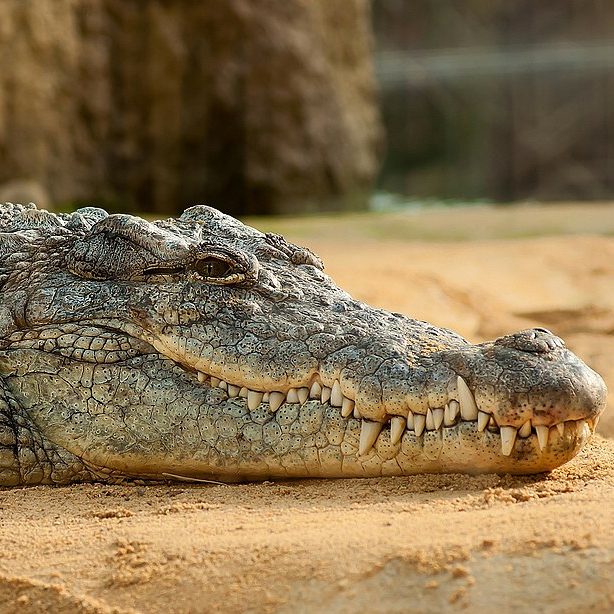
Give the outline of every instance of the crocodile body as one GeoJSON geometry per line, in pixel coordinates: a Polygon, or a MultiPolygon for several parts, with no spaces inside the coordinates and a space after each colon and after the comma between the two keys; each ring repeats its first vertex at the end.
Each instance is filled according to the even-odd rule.
{"type": "Polygon", "coordinates": [[[264,234],[212,208],[196,205],[178,218],[154,222],[88,207],[62,216],[9,202],[0,209],[0,486],[134,478],[240,481],[290,477],[353,477],[460,471],[527,473],[547,471],[571,459],[589,438],[606,401],[603,380],[544,328],[523,331],[474,346],[453,332],[357,302],[334,284],[315,255],[272,234],[264,234]]]}

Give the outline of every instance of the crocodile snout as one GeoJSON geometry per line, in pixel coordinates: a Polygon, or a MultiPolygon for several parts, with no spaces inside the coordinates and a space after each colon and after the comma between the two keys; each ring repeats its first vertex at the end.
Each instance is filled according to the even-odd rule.
{"type": "Polygon", "coordinates": [[[529,421],[533,427],[552,427],[568,421],[595,421],[605,408],[607,389],[601,377],[564,346],[564,342],[546,329],[530,329],[499,338],[492,342],[474,346],[466,351],[452,354],[447,358],[453,369],[466,380],[473,393],[479,411],[491,415],[499,426],[509,426],[519,429],[529,421]]]}

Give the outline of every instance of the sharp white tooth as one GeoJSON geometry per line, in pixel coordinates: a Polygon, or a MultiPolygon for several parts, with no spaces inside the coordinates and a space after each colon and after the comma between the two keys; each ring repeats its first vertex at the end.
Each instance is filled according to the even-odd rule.
{"type": "Polygon", "coordinates": [[[449,404],[449,403],[445,405],[444,412],[444,426],[453,426],[454,424],[454,420],[451,416],[451,412],[449,404]]]}
{"type": "Polygon", "coordinates": [[[528,438],[531,434],[531,421],[527,420],[520,428],[518,431],[519,436],[523,438],[528,438]]]}
{"type": "Polygon", "coordinates": [[[517,431],[514,427],[508,426],[500,426],[501,448],[503,456],[509,456],[513,449],[516,438],[517,431]]]}
{"type": "Polygon", "coordinates": [[[299,401],[298,397],[297,390],[293,388],[292,388],[288,390],[286,399],[288,403],[298,403],[299,401]]]}
{"type": "Polygon", "coordinates": [[[401,439],[406,427],[407,422],[405,418],[399,416],[395,416],[391,418],[390,425],[390,440],[392,445],[396,445],[401,439]]]}
{"type": "Polygon", "coordinates": [[[353,413],[353,417],[356,419],[361,419],[362,417],[357,407],[355,406],[354,405],[353,413]]]}
{"type": "Polygon", "coordinates": [[[581,419],[576,422],[577,436],[588,438],[591,434],[590,428],[586,420],[581,419]]]}
{"type": "Polygon", "coordinates": [[[331,397],[331,389],[325,386],[322,388],[321,397],[321,403],[323,404],[328,403],[331,397]]]}
{"type": "Polygon", "coordinates": [[[229,397],[234,398],[238,396],[240,391],[240,387],[236,386],[237,385],[228,384],[228,391],[229,397]]]}
{"type": "Polygon", "coordinates": [[[457,390],[459,399],[461,416],[463,420],[470,421],[477,420],[478,414],[478,409],[473,394],[464,380],[461,376],[457,376],[457,390]]]}
{"type": "Polygon", "coordinates": [[[480,411],[478,413],[478,431],[481,432],[485,430],[488,424],[490,417],[490,415],[484,412],[480,411]]]}
{"type": "Polygon", "coordinates": [[[309,397],[313,399],[319,399],[321,398],[322,388],[321,384],[319,382],[315,381],[311,386],[310,390],[309,391],[309,397]]]}
{"type": "Polygon", "coordinates": [[[432,412],[430,408],[429,409],[428,407],[425,421],[425,425],[427,430],[434,430],[434,422],[432,412]]]}
{"type": "Polygon", "coordinates": [[[204,383],[206,380],[207,379],[207,375],[204,373],[199,371],[197,374],[198,378],[198,380],[200,383],[204,383]]]}
{"type": "Polygon", "coordinates": [[[435,430],[439,430],[443,422],[444,418],[444,409],[441,408],[437,408],[432,410],[433,421],[435,430]]]}
{"type": "Polygon", "coordinates": [[[221,380],[219,378],[211,376],[211,386],[214,387],[218,387],[219,384],[221,380]]]}
{"type": "Polygon", "coordinates": [[[415,412],[414,417],[414,429],[416,436],[421,436],[425,428],[426,416],[415,412]]]}
{"type": "Polygon", "coordinates": [[[543,426],[535,426],[535,428],[539,445],[541,452],[545,449],[548,443],[549,431],[549,427],[541,425],[543,426]]]}
{"type": "Polygon", "coordinates": [[[460,405],[458,401],[456,400],[450,400],[448,404],[450,415],[450,419],[454,422],[455,422],[459,414],[460,410],[460,405]]]}
{"type": "Polygon", "coordinates": [[[277,411],[281,405],[285,400],[285,396],[283,393],[276,391],[270,393],[269,401],[270,407],[270,411],[273,413],[277,411]]]}
{"type": "Polygon", "coordinates": [[[413,412],[409,411],[408,412],[407,420],[407,424],[406,428],[410,430],[414,430],[414,416],[413,412]]]}
{"type": "Polygon", "coordinates": [[[353,412],[355,407],[355,403],[353,400],[344,397],[343,404],[342,403],[341,413],[344,418],[349,417],[353,412]]]}
{"type": "Polygon", "coordinates": [[[370,451],[378,436],[382,429],[383,424],[378,422],[363,420],[362,422],[359,445],[359,455],[363,455],[370,451]]]}
{"type": "Polygon", "coordinates": [[[305,403],[309,397],[309,389],[305,387],[304,387],[297,389],[297,393],[299,402],[301,405],[305,403]]]}
{"type": "Polygon", "coordinates": [[[337,407],[341,407],[343,403],[343,395],[341,390],[339,381],[335,379],[331,392],[331,396],[330,401],[331,405],[337,407]]]}
{"type": "Polygon", "coordinates": [[[556,427],[560,436],[562,437],[564,436],[565,426],[564,422],[563,422],[556,424],[556,427]]]}
{"type": "Polygon", "coordinates": [[[241,387],[240,391],[239,392],[239,397],[243,398],[247,398],[248,396],[248,389],[245,387],[241,387]]]}
{"type": "Polygon", "coordinates": [[[218,384],[218,388],[225,390],[227,390],[228,385],[226,381],[221,380],[218,384]]]}
{"type": "Polygon", "coordinates": [[[248,390],[247,402],[249,411],[253,411],[258,408],[263,399],[263,393],[258,391],[248,390]]]}
{"type": "Polygon", "coordinates": [[[269,402],[270,394],[270,392],[266,391],[268,392],[264,392],[263,395],[262,401],[266,403],[267,402],[269,402]]]}

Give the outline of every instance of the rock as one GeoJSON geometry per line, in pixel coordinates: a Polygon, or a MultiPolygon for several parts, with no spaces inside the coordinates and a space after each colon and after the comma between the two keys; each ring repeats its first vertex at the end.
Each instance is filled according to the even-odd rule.
{"type": "Polygon", "coordinates": [[[376,171],[381,133],[370,54],[369,6],[367,0],[227,0],[220,2],[105,0],[22,1],[4,0],[0,6],[0,182],[30,176],[47,189],[53,202],[97,202],[112,208],[135,208],[167,213],[194,202],[211,202],[233,214],[261,213],[362,206],[376,171]]]}

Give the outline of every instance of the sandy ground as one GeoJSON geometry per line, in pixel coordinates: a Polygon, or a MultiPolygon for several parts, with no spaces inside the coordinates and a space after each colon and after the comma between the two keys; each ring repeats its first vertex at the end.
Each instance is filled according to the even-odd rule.
{"type": "MultiPolygon", "coordinates": [[[[614,411],[607,411],[599,426],[600,435],[575,460],[546,476],[523,477],[446,475],[360,480],[319,480],[224,486],[157,485],[48,487],[0,491],[0,612],[438,612],[442,611],[563,612],[614,611],[614,411]]],[[[509,209],[503,214],[487,210],[473,211],[470,225],[461,212],[427,214],[395,220],[393,215],[346,225],[342,219],[277,223],[293,239],[310,246],[324,258],[329,273],[352,294],[368,302],[453,328],[474,342],[532,325],[546,326],[564,337],[569,346],[605,377],[614,393],[614,238],[594,235],[531,237],[516,228],[553,228],[557,232],[612,231],[612,208],[592,209],[589,217],[574,209],[509,209]],[[427,241],[410,240],[402,225],[432,229],[427,241]],[[488,240],[470,241],[477,226],[488,240]]]]}

